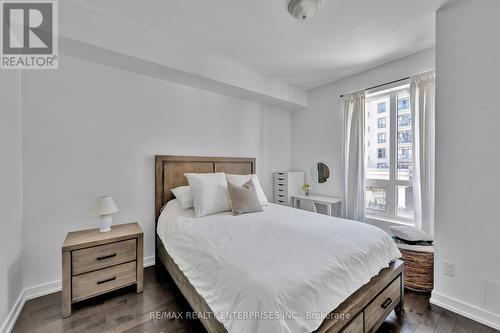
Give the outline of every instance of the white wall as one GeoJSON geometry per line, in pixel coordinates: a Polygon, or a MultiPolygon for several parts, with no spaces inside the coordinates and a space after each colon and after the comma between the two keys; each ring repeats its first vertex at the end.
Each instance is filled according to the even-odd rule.
{"type": "Polygon", "coordinates": [[[14,305],[23,288],[22,255],[23,257],[22,222],[22,146],[21,124],[22,120],[20,102],[20,74],[16,71],[3,71],[0,75],[0,151],[1,155],[0,172],[0,233],[1,237],[0,246],[0,326],[1,326],[14,305]]]}
{"type": "Polygon", "coordinates": [[[24,195],[25,259],[24,263],[25,285],[30,286],[60,279],[60,247],[67,231],[96,227],[100,221],[91,215],[96,198],[104,194],[112,194],[120,210],[114,217],[115,224],[138,220],[145,233],[145,256],[154,256],[154,154],[256,157],[258,173],[265,191],[271,198],[273,170],[288,170],[290,163],[290,113],[254,103],[171,83],[157,79],[68,57],[62,57],[59,69],[51,71],[30,71],[23,74],[24,195]]]}
{"type": "Polygon", "coordinates": [[[341,94],[362,90],[371,86],[381,84],[419,73],[434,69],[435,55],[435,49],[429,49],[424,51],[375,68],[321,87],[311,91],[309,97],[309,106],[303,110],[292,112],[292,142],[291,165],[292,169],[306,171],[306,181],[313,185],[312,193],[343,197],[342,145],[342,127],[341,94]],[[315,161],[323,161],[327,161],[332,168],[333,176],[326,184],[316,184],[312,182],[310,171],[315,161]]]}
{"type": "Polygon", "coordinates": [[[500,328],[500,248],[499,244],[500,226],[498,214],[500,179],[497,167],[500,163],[498,129],[500,122],[500,112],[498,98],[500,87],[500,44],[497,39],[500,28],[500,2],[496,0],[465,0],[437,12],[437,39],[436,62],[437,66],[436,135],[436,199],[435,238],[436,242],[435,273],[435,287],[432,297],[432,302],[446,307],[500,328]],[[455,277],[444,276],[442,268],[444,260],[455,264],[455,277]],[[498,282],[497,286],[485,289],[483,279],[498,282]]]}

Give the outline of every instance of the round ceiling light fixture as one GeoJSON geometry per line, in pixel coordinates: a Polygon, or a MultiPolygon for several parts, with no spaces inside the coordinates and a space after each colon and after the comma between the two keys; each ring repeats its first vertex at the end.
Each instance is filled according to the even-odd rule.
{"type": "Polygon", "coordinates": [[[289,13],[295,18],[301,21],[304,21],[314,16],[318,12],[320,5],[321,0],[291,0],[289,4],[288,9],[289,13]]]}

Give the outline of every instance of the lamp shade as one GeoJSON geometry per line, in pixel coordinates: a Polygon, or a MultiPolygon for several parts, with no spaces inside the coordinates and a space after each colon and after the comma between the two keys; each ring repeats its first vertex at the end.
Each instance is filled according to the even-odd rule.
{"type": "Polygon", "coordinates": [[[115,213],[119,211],[116,205],[111,196],[104,196],[98,198],[96,207],[96,211],[98,215],[107,215],[115,213]]]}

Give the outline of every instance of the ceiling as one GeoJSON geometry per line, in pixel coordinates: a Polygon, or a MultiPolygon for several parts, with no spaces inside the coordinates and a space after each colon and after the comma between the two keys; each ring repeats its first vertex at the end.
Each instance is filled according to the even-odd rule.
{"type": "Polygon", "coordinates": [[[122,20],[145,29],[167,40],[177,40],[221,57],[230,62],[303,88],[310,89],[417,52],[433,46],[435,38],[435,11],[447,0],[323,0],[319,13],[311,19],[302,23],[292,18],[287,11],[288,0],[140,0],[71,0],[76,4],[107,16],[122,20]]]}

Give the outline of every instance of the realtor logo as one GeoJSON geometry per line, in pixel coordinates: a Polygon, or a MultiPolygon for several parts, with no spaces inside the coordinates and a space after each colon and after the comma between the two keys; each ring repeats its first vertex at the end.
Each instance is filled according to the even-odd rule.
{"type": "Polygon", "coordinates": [[[1,14],[0,16],[2,21],[0,63],[1,69],[56,69],[58,66],[58,47],[57,2],[54,0],[34,0],[27,2],[8,0],[4,0],[1,4],[1,14]]]}

